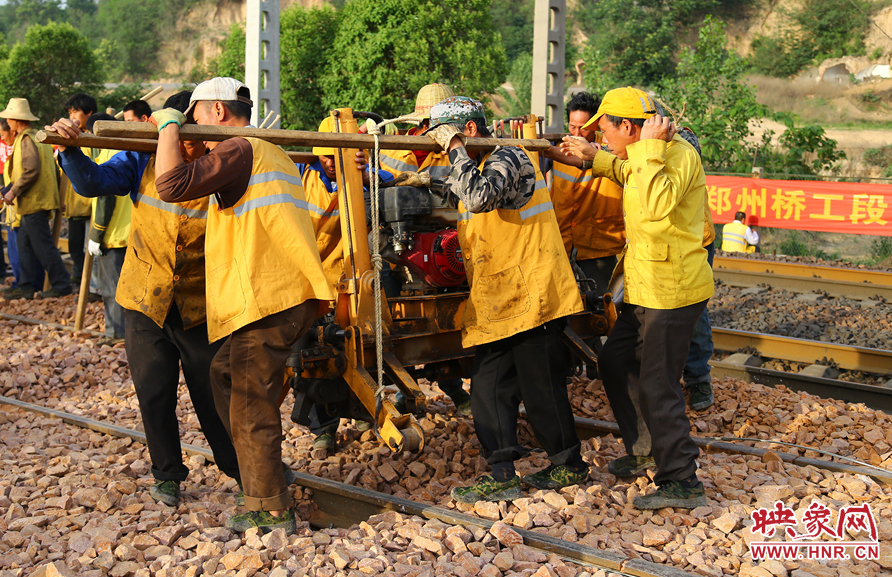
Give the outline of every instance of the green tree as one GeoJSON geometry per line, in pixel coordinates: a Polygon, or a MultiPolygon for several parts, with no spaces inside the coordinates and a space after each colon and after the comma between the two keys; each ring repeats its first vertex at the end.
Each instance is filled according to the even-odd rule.
{"type": "Polygon", "coordinates": [[[100,0],[96,18],[104,29],[104,39],[108,40],[115,51],[111,60],[102,64],[107,69],[112,77],[133,79],[149,77],[156,69],[155,60],[160,44],[160,36],[156,27],[159,16],[164,14],[160,0],[100,0]]]}
{"type": "Polygon", "coordinates": [[[518,116],[529,114],[531,110],[532,78],[533,59],[531,54],[522,54],[514,61],[507,79],[515,91],[509,92],[504,88],[499,87],[499,93],[505,100],[506,113],[510,116],[518,116]]]}
{"type": "Polygon", "coordinates": [[[281,80],[282,126],[289,129],[315,130],[328,111],[324,105],[320,79],[327,75],[329,67],[329,58],[338,27],[338,15],[331,7],[309,8],[294,6],[282,13],[280,22],[281,44],[281,80]]]}
{"type": "MultiPolygon", "coordinates": [[[[220,44],[222,52],[209,62],[207,68],[191,80],[199,82],[211,77],[221,76],[235,78],[241,81],[245,81],[246,33],[244,27],[240,24],[232,24],[229,34],[220,44]]],[[[192,75],[196,76],[194,70],[192,75]]]]}
{"type": "Polygon", "coordinates": [[[517,58],[527,54],[531,54],[533,49],[534,23],[534,0],[492,0],[491,13],[494,28],[499,31],[502,39],[502,44],[508,62],[513,64],[517,58]]]}
{"type": "Polygon", "coordinates": [[[328,72],[322,77],[323,103],[328,108],[345,107],[374,111],[386,117],[392,117],[412,111],[417,91],[424,85],[438,81],[452,86],[457,93],[482,98],[496,89],[505,77],[505,55],[500,36],[493,30],[489,0],[353,0],[344,6],[337,34],[328,58],[328,72]]]}
{"type": "Polygon", "coordinates": [[[68,24],[50,23],[44,26],[35,25],[29,28],[23,43],[14,45],[0,77],[0,102],[5,102],[12,97],[24,97],[28,99],[33,113],[43,121],[49,122],[63,112],[60,107],[66,95],[77,91],[94,93],[98,91],[101,74],[93,53],[85,36],[68,24]]]}

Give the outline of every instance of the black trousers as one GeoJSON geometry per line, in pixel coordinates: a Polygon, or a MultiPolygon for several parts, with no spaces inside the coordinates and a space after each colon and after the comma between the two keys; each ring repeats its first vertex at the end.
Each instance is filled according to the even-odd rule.
{"type": "Polygon", "coordinates": [[[484,456],[493,469],[513,473],[513,462],[525,453],[517,438],[518,404],[523,401],[535,436],[554,465],[578,466],[583,464],[580,454],[580,443],[575,431],[572,410],[569,402],[566,379],[569,365],[569,353],[559,340],[566,325],[566,318],[551,321],[541,326],[492,343],[477,345],[473,365],[471,393],[472,409],[476,434],[484,450],[484,456]]]}
{"type": "Polygon", "coordinates": [[[223,342],[209,344],[206,323],[186,330],[174,302],[162,328],[142,313],[125,309],[125,345],[152,461],[152,472],[155,479],[181,482],[187,478],[188,468],[183,464],[177,415],[179,373],[181,364],[190,397],[203,432],[212,450],[217,467],[232,478],[240,479],[238,461],[233,444],[216,409],[210,378],[210,364],[223,342]]]}
{"type": "Polygon", "coordinates": [[[654,481],[658,484],[668,481],[687,479],[696,472],[699,449],[690,436],[690,422],[685,412],[685,401],[680,382],[695,324],[706,306],[705,301],[685,307],[665,310],[626,304],[599,356],[599,369],[607,396],[617,421],[627,453],[641,456],[652,454],[659,470],[654,481]],[[650,430],[659,433],[651,437],[650,430]]]}
{"type": "Polygon", "coordinates": [[[82,276],[85,257],[85,246],[87,229],[90,221],[90,217],[69,217],[68,224],[69,254],[72,261],[72,277],[79,280],[82,276]]]}
{"type": "Polygon", "coordinates": [[[68,274],[58,249],[53,242],[52,234],[49,222],[50,211],[42,211],[35,213],[21,216],[21,225],[17,233],[17,241],[22,273],[22,278],[18,283],[20,288],[38,291],[44,288],[37,283],[37,268],[34,263],[40,262],[47,274],[52,288],[64,293],[70,293],[72,289],[68,274]]]}

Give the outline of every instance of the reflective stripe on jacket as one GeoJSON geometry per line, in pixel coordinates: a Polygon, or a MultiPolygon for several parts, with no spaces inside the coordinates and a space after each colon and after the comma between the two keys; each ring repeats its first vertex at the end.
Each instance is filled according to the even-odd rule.
{"type": "Polygon", "coordinates": [[[16,213],[20,215],[27,215],[42,211],[60,209],[60,202],[56,166],[52,146],[37,142],[35,138],[36,130],[32,128],[18,134],[13,144],[12,165],[9,175],[9,182],[14,183],[22,174],[21,156],[22,152],[22,142],[24,138],[29,138],[35,143],[40,160],[40,172],[37,182],[28,190],[16,198],[14,202],[16,213]]]}
{"type": "MultiPolygon", "coordinates": [[[[561,240],[560,232],[544,178],[534,162],[536,174],[535,189],[531,199],[520,209],[497,209],[483,213],[469,213],[461,201],[458,206],[458,233],[471,293],[465,308],[462,324],[462,345],[466,348],[503,339],[541,325],[548,321],[578,312],[583,308],[578,288],[561,240]]],[[[487,156],[479,166],[483,169],[487,156]]]]}
{"type": "Polygon", "coordinates": [[[208,206],[208,198],[173,204],[161,201],[155,187],[155,155],[149,158],[132,205],[130,232],[125,260],[117,287],[116,300],[123,308],[140,312],[152,319],[159,327],[163,327],[172,303],[176,305],[186,330],[206,322],[205,256],[204,251],[208,206]]]}
{"type": "Polygon", "coordinates": [[[208,327],[210,341],[214,342],[255,321],[314,299],[331,302],[336,298],[323,270],[300,176],[294,164],[280,148],[263,140],[247,138],[252,147],[253,157],[252,172],[246,192],[234,206],[222,209],[212,196],[209,203],[206,244],[208,327]]]}
{"type": "Polygon", "coordinates": [[[554,204],[554,209],[567,255],[576,247],[578,260],[585,260],[615,255],[621,252],[625,243],[625,233],[622,215],[622,187],[607,179],[594,177],[590,171],[555,162],[553,166],[553,175],[551,197],[554,204]]]}
{"type": "Polygon", "coordinates": [[[653,139],[642,140],[627,146],[629,160],[621,160],[611,154],[599,151],[594,158],[593,173],[624,184],[623,206],[628,242],[614,274],[624,272],[624,300],[628,303],[656,309],[674,309],[705,301],[715,292],[712,271],[707,261],[707,252],[703,247],[705,224],[706,196],[705,177],[697,151],[677,134],[670,142],[653,139]]]}
{"type": "Polygon", "coordinates": [[[724,225],[722,229],[722,250],[728,252],[746,252],[747,242],[746,244],[745,234],[747,227],[746,225],[737,221],[733,221],[724,225]]]}

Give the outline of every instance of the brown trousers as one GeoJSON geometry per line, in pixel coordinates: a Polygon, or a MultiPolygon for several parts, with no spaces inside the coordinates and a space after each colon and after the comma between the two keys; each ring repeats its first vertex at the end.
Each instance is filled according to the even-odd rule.
{"type": "Polygon", "coordinates": [[[232,333],[226,340],[213,360],[210,371],[216,408],[235,445],[240,469],[246,509],[256,511],[284,510],[291,506],[291,496],[286,483],[282,466],[282,443],[284,438],[278,401],[285,382],[286,362],[294,342],[310,328],[318,310],[318,301],[311,300],[299,305],[256,321],[232,333]]]}

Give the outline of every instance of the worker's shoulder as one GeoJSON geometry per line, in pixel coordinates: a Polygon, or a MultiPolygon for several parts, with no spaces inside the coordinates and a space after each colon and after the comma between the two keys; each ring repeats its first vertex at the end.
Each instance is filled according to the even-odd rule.
{"type": "Polygon", "coordinates": [[[502,146],[496,148],[485,162],[484,167],[488,164],[493,165],[502,163],[517,170],[521,170],[527,167],[532,167],[532,163],[528,155],[522,148],[514,146],[502,146]]]}

